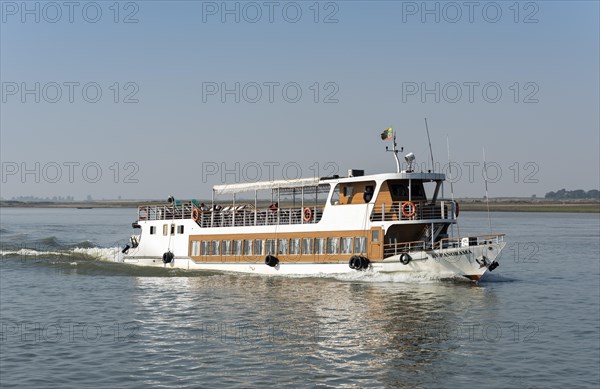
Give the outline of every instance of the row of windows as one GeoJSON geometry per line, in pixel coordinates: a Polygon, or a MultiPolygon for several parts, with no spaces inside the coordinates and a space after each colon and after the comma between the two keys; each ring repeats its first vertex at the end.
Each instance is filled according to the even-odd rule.
{"type": "Polygon", "coordinates": [[[215,240],[191,241],[191,256],[206,256],[210,255],[217,256],[221,255],[225,256],[234,255],[232,256],[251,255],[259,256],[268,255],[311,255],[315,254],[319,255],[328,254],[366,254],[366,237],[334,237],[330,238],[307,238],[238,240],[215,240]]]}
{"type": "MultiPolygon", "coordinates": [[[[176,234],[175,233],[176,228],[175,224],[171,224],[170,226],[167,224],[163,224],[163,236],[172,235],[176,234]]],[[[177,234],[183,234],[184,232],[184,225],[178,225],[177,228],[177,234]]],[[[152,235],[156,234],[156,226],[150,226],[150,234],[152,235]]]]}

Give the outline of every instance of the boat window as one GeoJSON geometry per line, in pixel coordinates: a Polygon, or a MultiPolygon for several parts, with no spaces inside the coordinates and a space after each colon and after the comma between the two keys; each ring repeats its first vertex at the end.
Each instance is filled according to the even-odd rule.
{"type": "Polygon", "coordinates": [[[341,253],[344,254],[352,254],[353,250],[352,239],[351,237],[345,237],[341,238],[341,253]]]}
{"type": "Polygon", "coordinates": [[[210,254],[210,242],[208,241],[202,241],[201,244],[201,255],[205,256],[210,254]]]}
{"type": "Polygon", "coordinates": [[[150,229],[150,234],[155,234],[156,232],[156,226],[151,226],[150,229]]]}
{"type": "Polygon", "coordinates": [[[248,256],[253,254],[253,240],[244,240],[244,255],[248,256]]]}
{"type": "Polygon", "coordinates": [[[273,239],[267,239],[266,242],[266,255],[274,255],[275,253],[275,240],[273,239]]]}
{"type": "Polygon", "coordinates": [[[424,197],[433,200],[434,195],[436,187],[437,187],[438,183],[434,181],[435,182],[423,182],[424,197]]]}
{"type": "Polygon", "coordinates": [[[327,254],[337,254],[339,251],[339,238],[327,238],[327,254]]]}
{"type": "Polygon", "coordinates": [[[372,242],[378,242],[379,240],[379,230],[372,230],[372,242]]]}
{"type": "Polygon", "coordinates": [[[357,254],[366,254],[366,237],[355,237],[354,240],[354,253],[357,254]]]}
{"type": "Polygon", "coordinates": [[[241,256],[242,254],[242,241],[240,240],[234,240],[233,243],[233,255],[236,256],[241,256]]]}
{"type": "Polygon", "coordinates": [[[315,254],[325,254],[325,238],[316,238],[315,240],[315,244],[314,248],[315,254]]]}
{"type": "Polygon", "coordinates": [[[220,255],[220,241],[214,240],[216,241],[212,241],[211,254],[216,256],[220,255]]]}
{"type": "Polygon", "coordinates": [[[163,235],[166,236],[168,235],[168,226],[169,225],[165,224],[163,226],[163,235]]]}
{"type": "Polygon", "coordinates": [[[278,242],[278,249],[277,251],[279,255],[287,255],[288,253],[288,240],[286,239],[279,239],[278,242]]]}
{"type": "Polygon", "coordinates": [[[336,205],[339,204],[340,196],[340,184],[336,185],[333,191],[331,199],[331,203],[332,205],[336,205]]]}
{"type": "Polygon", "coordinates": [[[403,200],[408,198],[409,194],[408,188],[408,184],[402,183],[388,183],[388,187],[389,187],[392,198],[395,201],[403,200]]]}
{"type": "Polygon", "coordinates": [[[376,183],[373,181],[364,181],[360,182],[339,183],[334,189],[331,202],[333,205],[338,204],[364,204],[370,202],[373,197],[376,183]]]}
{"type": "Polygon", "coordinates": [[[225,240],[223,241],[222,242],[222,253],[224,256],[228,256],[231,255],[231,240],[225,240]]]}
{"type": "Polygon", "coordinates": [[[184,232],[184,225],[180,225],[178,226],[177,227],[177,233],[179,234],[183,234],[184,232]]]}
{"type": "Polygon", "coordinates": [[[312,255],[313,253],[313,238],[303,238],[302,241],[302,254],[305,255],[312,255]]]}
{"type": "Polygon", "coordinates": [[[191,250],[191,256],[199,256],[200,250],[200,242],[198,241],[192,241],[191,250]]]}
{"type": "Polygon", "coordinates": [[[294,239],[290,239],[289,248],[289,254],[292,255],[296,255],[300,254],[300,239],[298,238],[292,238],[294,239]]]}
{"type": "Polygon", "coordinates": [[[263,255],[263,240],[257,239],[254,244],[254,254],[257,255],[263,255]]]}
{"type": "Polygon", "coordinates": [[[411,195],[413,199],[425,199],[426,197],[424,188],[422,183],[415,184],[413,184],[412,187],[412,193],[411,195]]]}
{"type": "MultiPolygon", "coordinates": [[[[398,182],[388,182],[388,187],[393,201],[403,201],[409,199],[409,190],[408,181],[398,182]]],[[[420,181],[413,181],[411,185],[411,190],[410,197],[413,199],[426,199],[425,191],[423,187],[423,183],[420,181]]]]}
{"type": "Polygon", "coordinates": [[[176,234],[175,233],[175,224],[171,224],[170,233],[172,235],[176,234]]]}

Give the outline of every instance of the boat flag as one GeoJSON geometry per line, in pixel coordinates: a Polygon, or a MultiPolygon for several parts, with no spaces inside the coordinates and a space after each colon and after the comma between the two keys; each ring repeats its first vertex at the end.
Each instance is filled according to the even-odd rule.
{"type": "Polygon", "coordinates": [[[391,127],[385,130],[381,133],[381,139],[385,141],[393,138],[393,130],[391,127]]]}

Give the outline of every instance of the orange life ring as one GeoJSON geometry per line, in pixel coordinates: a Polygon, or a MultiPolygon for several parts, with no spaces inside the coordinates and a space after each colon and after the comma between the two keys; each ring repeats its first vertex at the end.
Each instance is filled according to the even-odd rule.
{"type": "Polygon", "coordinates": [[[303,211],[303,218],[305,222],[310,222],[312,219],[313,215],[313,211],[308,207],[305,207],[303,211]]]}
{"type": "Polygon", "coordinates": [[[415,204],[411,201],[407,201],[402,204],[401,209],[402,215],[408,218],[408,217],[412,217],[415,214],[416,210],[415,204]],[[407,205],[409,210],[407,213],[407,205]]]}
{"type": "Polygon", "coordinates": [[[192,218],[194,221],[198,221],[200,217],[200,213],[198,209],[196,208],[195,207],[192,211],[192,218]]]}

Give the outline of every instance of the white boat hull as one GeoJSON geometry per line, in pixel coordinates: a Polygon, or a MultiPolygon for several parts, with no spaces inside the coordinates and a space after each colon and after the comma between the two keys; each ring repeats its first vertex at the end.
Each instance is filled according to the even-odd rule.
{"type": "MultiPolygon", "coordinates": [[[[366,271],[385,273],[421,273],[434,274],[441,277],[448,277],[463,276],[475,281],[479,280],[488,270],[490,265],[497,259],[505,244],[503,242],[472,246],[424,251],[410,252],[411,260],[408,264],[403,264],[400,260],[400,255],[389,257],[382,261],[372,262],[366,271]]],[[[262,262],[215,262],[195,261],[188,257],[175,257],[172,262],[165,264],[160,257],[132,256],[119,257],[119,261],[133,265],[184,269],[248,273],[270,275],[332,275],[350,273],[359,271],[349,267],[348,262],[329,263],[281,262],[275,267],[268,266],[262,262]]]]}

